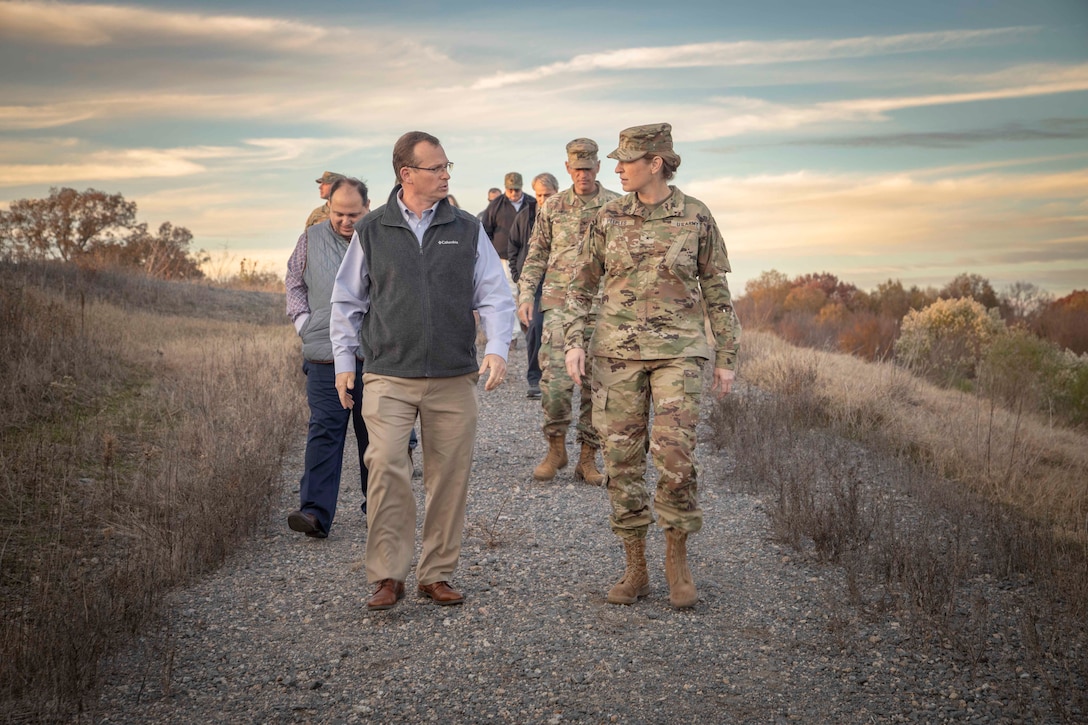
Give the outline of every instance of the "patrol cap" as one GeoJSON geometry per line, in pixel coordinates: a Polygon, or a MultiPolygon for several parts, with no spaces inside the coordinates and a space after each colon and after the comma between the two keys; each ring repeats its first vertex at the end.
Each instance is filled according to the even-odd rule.
{"type": "Polygon", "coordinates": [[[517,172],[508,172],[504,178],[504,183],[506,190],[515,189],[519,190],[523,188],[523,179],[521,174],[517,172]]]}
{"type": "Polygon", "coordinates": [[[648,155],[653,155],[674,161],[678,164],[681,158],[673,149],[673,144],[671,134],[671,125],[667,123],[658,123],[630,127],[619,133],[619,147],[607,156],[622,162],[634,161],[648,155]]]}
{"type": "Polygon", "coordinates": [[[331,184],[341,179],[345,178],[344,175],[329,171],[325,171],[322,176],[316,179],[316,183],[321,184],[331,184]]]}
{"type": "Polygon", "coordinates": [[[568,164],[571,169],[594,169],[599,162],[597,154],[599,149],[597,144],[593,140],[586,138],[578,138],[569,142],[566,146],[566,150],[568,158],[568,164]]]}

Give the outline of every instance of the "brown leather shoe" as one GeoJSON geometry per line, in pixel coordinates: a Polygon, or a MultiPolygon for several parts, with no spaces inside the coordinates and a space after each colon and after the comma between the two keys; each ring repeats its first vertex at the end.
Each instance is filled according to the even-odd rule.
{"type": "Polygon", "coordinates": [[[404,597],[405,591],[404,582],[388,578],[380,581],[377,589],[374,593],[367,601],[367,608],[370,610],[386,610],[391,608],[395,605],[397,601],[404,597]]]}
{"type": "Polygon", "coordinates": [[[465,601],[462,594],[450,586],[448,582],[444,581],[440,581],[431,584],[423,585],[419,585],[418,590],[420,594],[429,598],[436,604],[444,606],[461,604],[465,601]]]}
{"type": "Polygon", "coordinates": [[[312,538],[327,538],[327,533],[322,531],[316,517],[312,514],[299,510],[290,513],[287,519],[288,525],[291,530],[298,532],[303,533],[312,538]]]}

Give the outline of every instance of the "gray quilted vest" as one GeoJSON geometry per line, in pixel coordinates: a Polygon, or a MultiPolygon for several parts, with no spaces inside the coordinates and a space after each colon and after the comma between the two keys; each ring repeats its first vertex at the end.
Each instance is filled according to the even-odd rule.
{"type": "Polygon", "coordinates": [[[333,231],[331,224],[327,220],[307,228],[307,255],[303,278],[306,285],[310,316],[301,331],[304,358],[312,362],[330,363],[334,361],[329,329],[332,291],[336,275],[347,250],[350,240],[345,240],[333,231]]]}

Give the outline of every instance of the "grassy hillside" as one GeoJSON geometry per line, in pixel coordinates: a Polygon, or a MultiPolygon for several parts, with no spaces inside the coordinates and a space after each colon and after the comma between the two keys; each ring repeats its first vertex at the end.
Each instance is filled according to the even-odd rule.
{"type": "MultiPolygon", "coordinates": [[[[744,333],[738,391],[713,407],[710,423],[718,444],[735,454],[737,484],[766,497],[771,536],[814,564],[839,569],[843,589],[829,605],[834,621],[849,622],[853,611],[877,617],[890,611],[907,626],[916,642],[956,653],[966,667],[985,659],[1000,642],[1026,671],[1043,672],[1051,703],[1063,722],[1075,722],[1088,703],[1088,527],[1088,435],[1052,425],[1049,420],[1000,408],[990,398],[939,388],[889,363],[868,363],[851,356],[794,347],[767,333],[744,333]],[[1023,634],[1016,645],[1004,639],[1010,628],[1023,634]]],[[[1039,716],[1027,707],[1021,715],[1031,720],[1039,716]]]]}
{"type": "Polygon", "coordinates": [[[298,437],[304,408],[295,334],[283,314],[283,295],[231,291],[55,265],[0,265],[0,409],[3,413],[0,465],[0,700],[6,703],[0,717],[36,717],[70,711],[95,682],[98,660],[153,615],[163,591],[217,564],[263,517],[288,442],[298,437]]]}

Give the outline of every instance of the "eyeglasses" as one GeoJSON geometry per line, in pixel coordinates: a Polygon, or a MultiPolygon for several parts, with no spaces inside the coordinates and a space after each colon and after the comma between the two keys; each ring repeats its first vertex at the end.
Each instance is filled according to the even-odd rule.
{"type": "Polygon", "coordinates": [[[449,172],[454,165],[451,161],[444,164],[440,164],[432,167],[423,167],[407,165],[406,168],[421,170],[439,174],[443,172],[449,172]]]}

